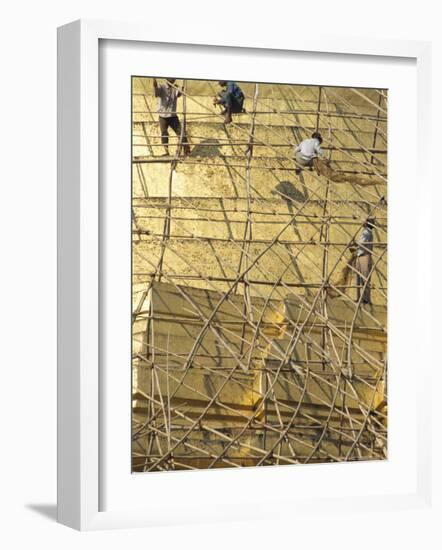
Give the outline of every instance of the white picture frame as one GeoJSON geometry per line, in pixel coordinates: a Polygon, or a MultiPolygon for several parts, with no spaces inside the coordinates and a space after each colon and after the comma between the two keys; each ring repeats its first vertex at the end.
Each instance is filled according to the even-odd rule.
{"type": "MultiPolygon", "coordinates": [[[[254,508],[241,506],[245,500],[227,510],[214,507],[209,511],[202,501],[199,512],[179,515],[178,508],[166,514],[164,506],[157,509],[123,506],[104,511],[100,488],[104,481],[102,457],[103,447],[100,416],[105,410],[100,404],[100,375],[102,367],[100,356],[101,321],[100,317],[102,258],[99,214],[101,207],[99,163],[100,153],[99,101],[100,41],[125,41],[129,43],[164,43],[190,45],[185,32],[169,37],[135,24],[95,21],[76,21],[60,28],[58,35],[58,360],[58,522],[80,530],[148,526],[152,525],[253,518],[260,517],[265,499],[254,508]]],[[[263,39],[233,43],[220,37],[201,37],[192,45],[227,47],[240,50],[244,48],[354,56],[376,56],[380,58],[412,59],[416,62],[418,90],[417,105],[418,119],[417,138],[420,145],[429,131],[430,111],[429,87],[431,56],[430,43],[337,37],[312,38],[298,33],[291,37],[282,36],[268,45],[263,39]]],[[[430,403],[425,389],[430,384],[431,356],[420,367],[420,376],[415,385],[417,402],[416,415],[417,435],[414,490],[378,494],[336,496],[341,514],[358,504],[361,510],[430,507],[432,491],[429,415],[430,403]]],[[[423,318],[421,346],[428,344],[431,332],[431,310],[430,211],[422,207],[417,214],[418,235],[423,244],[420,251],[419,274],[422,282],[416,304],[423,318]]],[[[418,145],[419,177],[419,197],[424,205],[431,204],[432,191],[428,153],[424,146],[418,145]]],[[[330,498],[319,496],[313,499],[285,498],[285,504],[304,513],[324,513],[330,506],[330,498]]],[[[153,491],[165,483],[178,485],[185,475],[195,483],[195,473],[184,473],[182,477],[162,478],[156,476],[153,491]]],[[[277,476],[282,483],[290,470],[277,468],[277,476]]],[[[251,483],[258,474],[256,469],[246,475],[251,483]]],[[[213,480],[204,473],[203,484],[210,484],[213,480]]],[[[328,476],[336,476],[336,470],[330,469],[328,476]]],[[[354,470],[353,479],[360,475],[354,470]]]]}

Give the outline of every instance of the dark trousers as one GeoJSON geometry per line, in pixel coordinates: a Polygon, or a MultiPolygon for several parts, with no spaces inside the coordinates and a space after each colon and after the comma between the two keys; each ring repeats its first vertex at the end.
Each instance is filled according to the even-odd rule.
{"type": "MultiPolygon", "coordinates": [[[[177,116],[167,117],[161,117],[160,115],[159,120],[161,136],[161,143],[164,145],[168,145],[169,141],[168,128],[172,128],[177,136],[180,137],[182,128],[180,120],[177,116]]],[[[183,144],[185,148],[189,147],[186,135],[184,131],[183,138],[183,144]]]]}
{"type": "Polygon", "coordinates": [[[372,258],[371,254],[364,254],[356,257],[355,266],[356,274],[357,296],[357,300],[359,301],[362,291],[362,303],[371,303],[371,295],[370,282],[369,280],[372,267],[372,258]],[[363,291],[362,290],[365,284],[365,287],[363,291]]]}

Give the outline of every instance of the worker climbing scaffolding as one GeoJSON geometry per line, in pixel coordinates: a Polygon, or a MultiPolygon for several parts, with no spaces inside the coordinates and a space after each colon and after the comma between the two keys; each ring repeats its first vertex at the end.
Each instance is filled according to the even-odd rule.
{"type": "Polygon", "coordinates": [[[232,121],[232,114],[236,114],[245,112],[243,105],[244,103],[244,94],[240,87],[234,81],[219,81],[218,84],[222,89],[212,103],[215,105],[221,105],[224,109],[222,113],[225,117],[224,120],[225,124],[230,124],[232,121]]]}
{"type": "Polygon", "coordinates": [[[367,218],[358,241],[358,246],[356,250],[356,257],[355,266],[356,274],[357,296],[358,301],[362,300],[362,303],[367,304],[371,304],[371,298],[370,279],[372,268],[373,235],[373,231],[376,223],[375,217],[371,216],[367,218]]]}
{"type": "Polygon", "coordinates": [[[347,174],[334,169],[330,161],[324,158],[321,146],[323,139],[320,133],[315,130],[310,139],[303,140],[299,145],[295,146],[294,153],[294,158],[297,165],[295,169],[296,174],[300,175],[303,168],[307,167],[311,170],[314,168],[318,176],[322,176],[336,183],[348,183],[363,186],[371,186],[380,185],[386,182],[381,177],[374,175],[369,177],[356,174],[347,174]]]}
{"type": "Polygon", "coordinates": [[[310,139],[303,140],[300,144],[295,147],[294,152],[295,161],[299,165],[295,170],[298,175],[302,172],[301,167],[307,167],[312,170],[315,160],[323,156],[323,151],[321,148],[321,144],[323,140],[321,134],[315,130],[310,139]]]}
{"type": "Polygon", "coordinates": [[[348,248],[350,256],[341,271],[339,278],[327,291],[330,296],[337,297],[341,294],[345,293],[353,276],[355,279],[356,292],[355,301],[359,303],[360,301],[364,304],[371,304],[371,293],[370,280],[373,263],[372,259],[373,249],[373,230],[376,225],[376,220],[374,216],[369,216],[365,222],[357,242],[352,240],[348,248]]]}

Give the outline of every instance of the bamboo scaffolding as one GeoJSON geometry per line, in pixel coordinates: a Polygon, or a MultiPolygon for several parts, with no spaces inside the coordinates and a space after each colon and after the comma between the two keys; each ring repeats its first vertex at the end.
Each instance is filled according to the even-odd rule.
{"type": "MultiPolygon", "coordinates": [[[[280,139],[284,139],[284,136],[270,128],[268,125],[262,124],[261,126],[272,132],[276,137],[277,135],[280,139]]],[[[273,150],[274,149],[272,145],[261,140],[256,139],[256,144],[267,146],[273,150]]],[[[248,131],[241,127],[236,123],[231,125],[242,131],[248,134],[248,131]]],[[[207,109],[205,105],[198,101],[194,98],[189,98],[194,102],[200,106],[207,109]]],[[[353,156],[347,152],[343,151],[339,149],[343,153],[351,158],[353,156]]],[[[382,176],[374,169],[375,176],[376,175],[382,179],[382,176]]],[[[293,161],[288,155],[286,158],[293,161]]],[[[219,116],[221,119],[222,117],[220,114],[219,116]]],[[[296,90],[295,93],[296,95],[296,90]]]]}
{"type": "MultiPolygon", "coordinates": [[[[339,289],[334,285],[333,285],[329,282],[328,284],[332,287],[335,292],[343,294],[341,293],[343,292],[339,289]]],[[[209,280],[206,276],[203,276],[205,281],[210,285],[213,286],[209,280]]],[[[305,245],[302,245],[297,254],[298,256],[302,251],[304,247],[305,249],[305,245]]],[[[275,288],[280,285],[277,285],[275,281],[274,284],[275,288]]],[[[316,269],[316,267],[315,263],[311,266],[316,269]]],[[[279,282],[283,284],[282,279],[281,277],[279,281],[279,282]]],[[[240,246],[238,244],[233,241],[233,242],[236,246],[240,246]]],[[[179,256],[181,256],[175,252],[177,251],[172,251],[179,256]]],[[[296,256],[293,255],[293,259],[296,259],[296,256]]],[[[267,250],[272,247],[270,245],[267,249],[267,250]]],[[[278,257],[279,261],[280,260],[282,259],[278,257]]],[[[275,253],[274,249],[272,252],[275,253]]],[[[264,276],[265,274],[261,271],[264,276]]],[[[256,261],[257,265],[260,265],[257,263],[256,261]]],[[[341,256],[343,253],[342,251],[341,256]]],[[[291,252],[290,255],[292,255],[291,252]]]]}
{"type": "MultiPolygon", "coordinates": [[[[329,285],[338,293],[338,295],[340,291],[342,294],[342,291],[333,285],[329,285]]],[[[205,279],[206,281],[210,286],[211,282],[206,278],[205,279]]],[[[298,253],[299,255],[302,251],[302,250],[301,248],[298,253]]],[[[277,286],[276,281],[274,287],[277,288],[278,284],[277,286]]],[[[314,264],[313,267],[316,267],[314,264]]],[[[281,281],[282,280],[278,281],[281,282],[281,281]]],[[[268,248],[270,248],[269,246],[268,248]]],[[[174,253],[176,253],[175,251],[174,253]]],[[[274,253],[274,250],[273,251],[274,253]]]]}
{"type": "MultiPolygon", "coordinates": [[[[145,289],[134,287],[134,297],[139,296],[133,311],[133,323],[146,323],[147,342],[133,338],[142,351],[133,355],[137,365],[151,374],[150,393],[136,391],[146,404],[143,422],[135,420],[133,435],[133,463],[139,471],[225,467],[238,467],[242,465],[295,464],[307,462],[378,459],[385,456],[386,436],[386,415],[374,404],[385,380],[385,362],[363,348],[359,342],[360,334],[385,334],[385,328],[368,309],[363,314],[375,325],[367,326],[357,321],[362,305],[348,298],[346,290],[360,288],[352,284],[336,287],[330,279],[344,258],[367,216],[387,203],[375,193],[365,193],[372,201],[353,195],[341,197],[328,179],[324,195],[306,185],[309,194],[301,204],[280,192],[280,199],[291,205],[291,212],[280,212],[268,208],[279,201],[256,195],[252,183],[252,170],[294,170],[288,167],[255,167],[254,146],[266,147],[274,152],[291,146],[279,132],[260,121],[259,115],[276,113],[258,110],[258,89],[256,85],[247,129],[235,122],[232,126],[248,135],[245,141],[227,138],[212,144],[221,147],[246,147],[240,156],[222,156],[223,163],[195,162],[180,156],[187,117],[195,115],[186,108],[186,99],[195,100],[183,92],[183,125],[176,152],[172,159],[157,159],[154,155],[156,144],[143,125],[143,137],[150,157],[133,157],[134,166],[156,162],[170,162],[168,197],[152,197],[143,186],[144,197],[132,197],[134,254],[148,270],[133,270],[133,276],[145,289]],[[181,164],[221,166],[231,170],[243,169],[243,176],[236,172],[246,192],[242,199],[247,208],[224,208],[229,197],[173,197],[174,173],[181,164]],[[209,246],[226,243],[238,249],[239,262],[236,266],[213,250],[214,257],[235,275],[211,275],[200,271],[175,248],[181,241],[209,246]],[[159,315],[151,301],[145,308],[145,300],[164,279],[187,304],[192,317],[172,317],[159,315]],[[261,376],[264,384],[252,390],[259,402],[248,414],[222,400],[223,391],[233,385],[250,392],[250,382],[237,376],[261,376]],[[190,350],[178,355],[154,340],[160,325],[179,326],[194,340],[190,350]],[[311,295],[296,295],[296,302],[303,313],[303,319],[285,319],[283,323],[263,319],[266,312],[277,315],[274,303],[295,288],[307,289],[311,295]],[[195,222],[243,224],[243,238],[196,235],[184,225],[195,222]],[[186,290],[174,281],[204,282],[204,287],[220,296],[210,315],[205,313],[186,290]],[[329,317],[329,287],[354,313],[348,324],[338,324],[329,317]],[[309,282],[284,280],[286,274],[296,278],[294,266],[299,259],[310,263],[319,280],[309,282]],[[233,362],[231,366],[205,364],[215,356],[204,350],[207,333],[221,344],[225,354],[216,354],[216,360],[233,362]],[[284,267],[283,249],[291,260],[276,278],[267,274],[262,259],[271,255],[284,267]],[[200,391],[192,381],[193,372],[203,372],[217,382],[212,391],[200,391]],[[314,228],[311,239],[281,237],[296,223],[314,228]],[[283,139],[271,145],[255,137],[255,127],[261,127],[283,139]],[[290,403],[277,396],[280,383],[299,393],[298,402],[290,403]],[[147,257],[136,250],[144,242],[159,244],[159,256],[147,257]],[[216,315],[226,303],[240,320],[219,322],[216,315]],[[267,238],[257,238],[252,230],[267,224],[275,233],[267,238]],[[322,265],[317,266],[307,252],[313,247],[322,249],[322,265]],[[267,335],[268,330],[281,330],[286,340],[284,347],[267,335]],[[215,426],[212,419],[214,407],[225,411],[223,425],[215,426]],[[183,392],[200,397],[200,409],[193,409],[188,398],[177,397],[183,392]],[[177,272],[170,263],[172,254],[188,269],[188,273],[177,272]],[[145,222],[163,220],[163,231],[159,233],[147,228],[145,222]],[[293,354],[301,345],[310,350],[305,359],[293,359],[293,354]],[[319,215],[306,214],[304,209],[314,203],[322,209],[319,215]],[[358,212],[350,216],[341,214],[342,205],[357,207],[358,212]],[[329,237],[332,226],[342,232],[343,242],[329,237]],[[267,357],[259,362],[255,351],[265,348],[267,357]],[[173,214],[174,210],[197,213],[190,217],[173,214]],[[371,395],[366,404],[360,393],[363,387],[371,395]],[[229,164],[229,158],[243,158],[245,163],[229,164]],[[253,287],[253,296],[261,300],[258,310],[250,292],[253,287]],[[251,249],[255,243],[264,247],[259,253],[251,249]],[[205,200],[211,207],[194,204],[196,200],[205,200]],[[227,214],[242,215],[242,219],[228,219],[227,214]],[[213,219],[213,212],[222,214],[224,219],[213,219]],[[263,280],[250,276],[252,268],[263,280]],[[336,254],[330,266],[330,249],[336,254]],[[358,369],[368,369],[362,377],[358,369]],[[263,215],[277,219],[262,220],[263,215]],[[269,287],[265,295],[259,289],[269,287]],[[212,216],[200,216],[208,211],[212,216]]],[[[384,163],[376,155],[386,155],[386,149],[376,148],[377,137],[385,135],[378,125],[386,121],[381,106],[384,94],[379,92],[378,106],[357,89],[367,103],[378,108],[375,115],[331,111],[327,96],[330,90],[320,87],[318,91],[317,109],[291,109],[276,111],[277,115],[314,115],[316,128],[320,127],[321,117],[327,121],[328,135],[326,149],[330,156],[336,152],[348,157],[359,169],[354,172],[358,178],[370,166],[370,175],[385,179],[375,166],[384,163]],[[373,146],[344,147],[334,133],[331,120],[347,119],[373,122],[373,146]],[[363,162],[352,154],[370,155],[370,161],[363,162]]],[[[371,278],[385,261],[386,241],[374,242],[371,278]]],[[[290,156],[257,156],[259,162],[294,163],[290,156]]],[[[386,285],[371,283],[371,289],[385,300],[386,285]]],[[[147,115],[154,124],[146,89],[143,95],[147,115]]],[[[210,112],[206,115],[219,121],[220,115],[210,112]]],[[[386,231],[381,223],[376,230],[386,231]]]]}

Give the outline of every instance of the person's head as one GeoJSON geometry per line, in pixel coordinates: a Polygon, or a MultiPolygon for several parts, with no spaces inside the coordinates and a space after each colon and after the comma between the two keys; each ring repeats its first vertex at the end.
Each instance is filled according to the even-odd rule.
{"type": "Polygon", "coordinates": [[[314,139],[316,139],[320,142],[318,143],[322,143],[323,140],[321,135],[320,133],[315,131],[312,135],[311,137],[314,139]]]}
{"type": "Polygon", "coordinates": [[[174,78],[166,78],[167,83],[171,85],[173,85],[175,83],[176,79],[174,78]]]}
{"type": "Polygon", "coordinates": [[[364,225],[368,228],[374,228],[376,224],[376,220],[375,217],[371,216],[368,216],[364,225]]]}
{"type": "Polygon", "coordinates": [[[218,83],[220,87],[224,87],[227,86],[227,81],[221,80],[223,81],[218,81],[218,83]]]}

